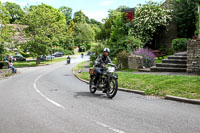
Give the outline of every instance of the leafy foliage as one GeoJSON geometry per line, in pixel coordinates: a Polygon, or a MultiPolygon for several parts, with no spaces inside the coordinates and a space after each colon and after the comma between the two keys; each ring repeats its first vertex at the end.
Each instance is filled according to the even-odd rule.
{"type": "Polygon", "coordinates": [[[171,14],[170,16],[171,11],[166,9],[159,4],[150,1],[146,4],[142,5],[140,5],[140,7],[136,9],[135,16],[134,20],[133,21],[131,31],[132,35],[136,37],[137,38],[141,39],[143,43],[146,43],[152,40],[154,34],[159,33],[159,31],[166,27],[172,19],[171,14]]]}
{"type": "Polygon", "coordinates": [[[198,0],[173,0],[174,10],[175,21],[178,27],[179,38],[180,37],[186,38],[190,38],[194,35],[195,29],[195,25],[197,21],[198,17],[197,10],[198,0]]]}
{"type": "MultiPolygon", "coordinates": [[[[51,53],[51,48],[54,46],[58,46],[64,43],[65,39],[64,34],[65,36],[66,30],[66,22],[64,14],[60,13],[60,11],[50,6],[43,4],[36,6],[26,7],[26,10],[27,14],[24,15],[23,22],[28,26],[26,29],[26,34],[29,39],[30,37],[30,40],[26,44],[30,47],[29,51],[37,57],[40,57],[40,55],[46,55],[50,53],[51,53]]],[[[37,59],[37,63],[41,63],[38,61],[37,59]]]]}
{"type": "Polygon", "coordinates": [[[129,52],[131,52],[137,48],[142,47],[144,45],[139,39],[135,38],[131,35],[129,34],[130,28],[130,21],[126,18],[126,14],[118,11],[112,11],[110,15],[113,19],[113,24],[111,28],[111,33],[109,41],[109,46],[110,46],[112,50],[111,51],[111,56],[115,56],[121,51],[125,50],[129,52]]]}
{"type": "Polygon", "coordinates": [[[0,69],[2,69],[4,67],[8,67],[9,63],[8,65],[8,62],[6,62],[2,61],[4,62],[0,61],[0,69]]]}
{"type": "Polygon", "coordinates": [[[5,47],[6,43],[6,42],[10,42],[11,41],[10,36],[11,38],[12,32],[10,26],[6,25],[9,23],[9,19],[10,19],[9,13],[6,9],[5,6],[2,5],[1,0],[0,3],[0,19],[1,17],[0,22],[0,60],[4,59],[3,58],[3,55],[4,57],[7,53],[8,52],[5,47]]]}
{"type": "Polygon", "coordinates": [[[182,51],[186,51],[187,49],[187,44],[189,39],[185,38],[179,38],[172,40],[172,46],[174,50],[174,51],[178,52],[182,51]]]}
{"type": "Polygon", "coordinates": [[[90,65],[94,65],[94,61],[96,60],[99,55],[103,54],[103,50],[105,47],[105,46],[102,42],[98,42],[98,44],[90,50],[92,51],[90,52],[94,53],[94,54],[90,56],[90,65]]]}
{"type": "Polygon", "coordinates": [[[74,13],[74,16],[73,21],[76,23],[86,23],[86,18],[84,13],[80,10],[80,11],[74,13]]]}
{"type": "Polygon", "coordinates": [[[114,19],[118,16],[116,15],[121,13],[119,11],[111,10],[109,12],[109,17],[103,20],[105,24],[102,26],[100,26],[101,31],[97,33],[96,38],[98,40],[108,40],[110,37],[111,33],[111,29],[113,25],[114,21],[114,19]]]}
{"type": "Polygon", "coordinates": [[[64,14],[66,19],[67,24],[69,24],[71,22],[72,18],[72,8],[66,7],[67,6],[63,6],[59,8],[60,12],[64,14]]]}
{"type": "Polygon", "coordinates": [[[144,67],[148,68],[154,65],[155,63],[155,55],[154,55],[152,50],[147,48],[140,48],[133,52],[134,55],[139,55],[143,57],[143,63],[144,67]]]}
{"type": "Polygon", "coordinates": [[[116,57],[117,59],[117,64],[121,64],[122,69],[128,68],[128,56],[130,55],[129,52],[128,52],[124,50],[120,52],[119,52],[116,57]]]}
{"type": "Polygon", "coordinates": [[[93,41],[94,41],[95,33],[89,24],[85,23],[77,23],[75,26],[74,41],[77,46],[81,47],[81,46],[85,48],[85,49],[89,49],[90,48],[89,44],[93,41]]]}
{"type": "Polygon", "coordinates": [[[9,12],[10,20],[10,24],[16,23],[16,20],[19,20],[23,17],[24,13],[20,6],[15,3],[7,2],[6,1],[5,6],[6,10],[9,12]]]}

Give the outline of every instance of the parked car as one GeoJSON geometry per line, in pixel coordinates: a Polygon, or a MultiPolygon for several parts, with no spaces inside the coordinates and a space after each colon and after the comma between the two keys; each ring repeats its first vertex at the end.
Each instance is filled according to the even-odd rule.
{"type": "Polygon", "coordinates": [[[88,56],[93,55],[95,54],[90,51],[88,51],[87,55],[90,55],[88,56]]]}
{"type": "Polygon", "coordinates": [[[45,60],[43,61],[47,60],[51,60],[55,58],[55,56],[47,55],[49,56],[41,56],[41,60],[45,60]]]}
{"type": "Polygon", "coordinates": [[[22,56],[18,55],[13,56],[14,59],[16,59],[16,61],[26,61],[26,58],[22,56]]]}
{"type": "Polygon", "coordinates": [[[62,57],[64,54],[61,52],[55,52],[53,55],[53,56],[58,57],[62,57]]]}

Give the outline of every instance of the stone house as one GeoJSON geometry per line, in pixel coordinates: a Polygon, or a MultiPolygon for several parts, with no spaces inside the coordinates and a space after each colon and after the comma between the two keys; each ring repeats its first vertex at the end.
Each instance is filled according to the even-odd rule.
{"type": "MultiPolygon", "coordinates": [[[[172,49],[172,40],[177,38],[177,27],[176,25],[172,20],[168,26],[167,26],[165,30],[161,31],[157,36],[156,34],[153,38],[153,41],[148,46],[153,49],[155,50],[156,49],[162,50],[166,52],[168,52],[171,47],[172,49]]],[[[171,10],[173,9],[173,5],[171,3],[172,0],[166,0],[162,5],[162,6],[166,7],[166,8],[171,10]]]]}
{"type": "Polygon", "coordinates": [[[16,35],[12,36],[13,42],[14,43],[18,45],[23,44],[26,42],[27,42],[28,39],[26,38],[24,34],[23,29],[27,27],[26,25],[13,24],[9,24],[8,26],[12,26],[13,27],[12,30],[14,30],[15,34],[16,35]]]}

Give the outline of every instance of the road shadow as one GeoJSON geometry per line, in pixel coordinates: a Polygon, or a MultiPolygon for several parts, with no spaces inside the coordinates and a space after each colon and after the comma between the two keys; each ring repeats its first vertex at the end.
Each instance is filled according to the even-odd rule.
{"type": "Polygon", "coordinates": [[[93,98],[104,99],[108,99],[106,95],[106,94],[101,93],[103,94],[97,93],[93,94],[89,92],[75,92],[76,94],[75,93],[74,98],[78,99],[80,97],[93,98]]]}

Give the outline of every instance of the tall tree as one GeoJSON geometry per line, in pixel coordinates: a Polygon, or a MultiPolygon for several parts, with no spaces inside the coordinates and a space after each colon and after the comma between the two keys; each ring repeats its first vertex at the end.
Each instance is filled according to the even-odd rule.
{"type": "Polygon", "coordinates": [[[64,6],[60,7],[59,10],[62,11],[60,12],[65,14],[66,21],[69,26],[70,21],[71,23],[72,17],[72,8],[64,6]]]}
{"type": "Polygon", "coordinates": [[[62,45],[60,44],[64,43],[66,28],[66,22],[65,17],[63,13],[60,13],[60,11],[50,6],[44,4],[40,4],[42,5],[27,7],[26,10],[27,14],[24,16],[23,21],[28,27],[27,26],[26,33],[27,37],[30,39],[27,43],[30,49],[29,50],[31,53],[37,57],[37,59],[36,63],[39,64],[40,62],[40,56],[42,55],[46,55],[50,53],[51,53],[52,47],[62,45]]]}
{"type": "Polygon", "coordinates": [[[143,46],[143,44],[140,39],[135,38],[129,33],[130,29],[130,24],[131,24],[128,18],[127,16],[126,18],[126,13],[123,13],[116,10],[117,11],[112,11],[112,16],[116,16],[114,17],[113,18],[113,24],[111,28],[111,32],[109,40],[109,45],[112,49],[111,56],[116,56],[119,52],[124,50],[130,52],[130,53],[134,51],[137,48],[143,46]]]}
{"type": "Polygon", "coordinates": [[[136,9],[134,21],[133,19],[133,25],[131,31],[131,32],[135,37],[140,39],[145,43],[146,43],[152,40],[154,35],[160,31],[166,28],[167,24],[168,25],[172,18],[170,14],[171,12],[171,11],[161,6],[160,4],[149,1],[149,2],[143,5],[140,5],[140,7],[136,9]]]}
{"type": "Polygon", "coordinates": [[[108,40],[110,37],[111,33],[111,29],[114,24],[114,20],[118,15],[122,16],[122,15],[118,10],[118,9],[116,10],[111,10],[107,12],[109,13],[108,18],[104,19],[103,22],[104,20],[104,25],[99,27],[101,28],[101,32],[98,32],[96,37],[98,41],[99,40],[108,40]]]}
{"type": "Polygon", "coordinates": [[[6,2],[5,5],[5,9],[6,7],[7,11],[9,11],[10,18],[10,22],[11,24],[15,23],[15,21],[20,19],[24,14],[24,12],[19,5],[15,4],[17,3],[6,2]]]}
{"type": "Polygon", "coordinates": [[[102,23],[94,19],[90,19],[90,24],[95,24],[99,26],[103,25],[102,24],[102,23]]]}
{"type": "Polygon", "coordinates": [[[84,24],[80,23],[79,23],[75,25],[75,32],[74,34],[75,44],[79,46],[80,47],[85,47],[83,48],[88,49],[90,48],[90,44],[93,40],[94,42],[95,33],[89,24],[85,23],[84,24]]]}
{"type": "Polygon", "coordinates": [[[80,10],[80,11],[74,13],[74,16],[73,21],[76,23],[86,23],[86,18],[84,13],[80,10]]]}
{"type": "Polygon", "coordinates": [[[194,35],[195,29],[196,28],[195,25],[197,21],[197,3],[200,0],[173,0],[174,9],[175,23],[177,24],[178,36],[181,37],[190,38],[194,35]]]}
{"type": "Polygon", "coordinates": [[[7,51],[5,48],[6,42],[12,41],[10,39],[10,38],[12,34],[11,35],[11,30],[9,26],[7,24],[9,23],[9,19],[10,19],[9,13],[6,9],[5,6],[2,5],[1,0],[0,3],[0,19],[1,17],[0,22],[0,61],[4,55],[5,57],[5,55],[7,51]]]}

